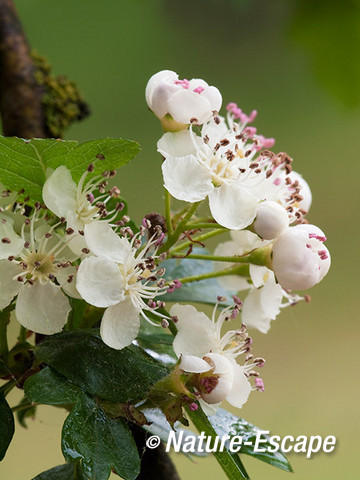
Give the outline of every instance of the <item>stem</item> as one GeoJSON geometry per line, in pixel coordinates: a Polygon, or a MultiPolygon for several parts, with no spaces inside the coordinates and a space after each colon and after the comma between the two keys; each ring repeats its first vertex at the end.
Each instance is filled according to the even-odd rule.
{"type": "Polygon", "coordinates": [[[177,252],[185,249],[189,247],[191,244],[205,240],[213,237],[227,232],[227,229],[221,228],[220,228],[207,233],[199,235],[194,237],[192,241],[187,241],[173,248],[169,253],[171,255],[177,252]]]}
{"type": "Polygon", "coordinates": [[[9,393],[16,384],[17,383],[15,379],[12,379],[10,380],[0,387],[0,394],[2,394],[5,396],[9,393]]]}
{"type": "Polygon", "coordinates": [[[187,223],[191,218],[200,204],[202,202],[197,202],[193,204],[191,204],[182,220],[180,221],[175,230],[173,234],[168,236],[168,238],[164,245],[158,250],[158,253],[161,253],[167,251],[171,246],[175,244],[178,239],[180,235],[184,230],[185,227],[187,223]]]}
{"type": "Polygon", "coordinates": [[[203,222],[205,223],[197,222],[199,223],[194,222],[196,223],[187,224],[186,227],[187,230],[197,229],[212,228],[222,229],[227,230],[226,227],[223,227],[214,222],[203,222]]]}
{"type": "Polygon", "coordinates": [[[12,412],[15,412],[27,409],[30,407],[34,407],[34,404],[30,403],[26,404],[20,404],[11,408],[12,412]]]}
{"type": "Polygon", "coordinates": [[[171,196],[169,192],[165,189],[165,208],[166,224],[168,232],[168,234],[170,237],[173,233],[173,227],[171,217],[171,196]]]}
{"type": "Polygon", "coordinates": [[[27,329],[25,327],[21,326],[20,325],[20,329],[18,339],[19,343],[22,343],[26,341],[26,339],[27,329]]]}
{"type": "MultiPolygon", "coordinates": [[[[226,256],[206,255],[190,254],[180,258],[189,259],[196,259],[209,261],[213,261],[233,263],[245,263],[257,265],[261,266],[265,266],[270,269],[272,269],[271,253],[272,249],[272,245],[268,245],[268,246],[256,249],[249,253],[245,255],[239,256],[226,256]]],[[[172,253],[175,249],[174,249],[169,256],[170,257],[177,258],[177,255],[172,255],[172,253]]]]}
{"type": "Polygon", "coordinates": [[[8,347],[7,336],[7,327],[9,319],[10,314],[8,310],[5,310],[0,313],[0,357],[1,357],[5,360],[9,351],[8,347]]]}
{"type": "Polygon", "coordinates": [[[192,282],[199,281],[206,279],[219,277],[223,276],[232,275],[249,276],[249,270],[248,265],[239,265],[241,266],[236,265],[223,270],[216,271],[198,275],[180,278],[178,280],[183,284],[192,282]]]}

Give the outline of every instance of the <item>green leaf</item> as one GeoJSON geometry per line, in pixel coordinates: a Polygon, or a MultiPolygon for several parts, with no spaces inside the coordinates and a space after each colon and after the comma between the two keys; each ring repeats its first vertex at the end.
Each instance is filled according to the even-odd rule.
{"type": "MultiPolygon", "coordinates": [[[[221,286],[216,278],[212,278],[184,284],[177,290],[170,294],[166,294],[162,299],[166,302],[194,302],[215,305],[218,296],[222,296],[231,301],[231,292],[227,291],[221,286]]],[[[203,274],[213,271],[213,262],[209,261],[193,259],[168,259],[160,265],[165,267],[166,271],[164,276],[167,280],[203,274]]],[[[205,255],[209,252],[205,249],[194,249],[194,253],[200,253],[205,255]]],[[[229,303],[225,301],[224,304],[229,303]]]]}
{"type": "Polygon", "coordinates": [[[54,169],[61,165],[65,165],[71,170],[73,178],[77,182],[90,163],[95,164],[95,170],[91,175],[101,174],[104,170],[116,170],[130,161],[138,152],[140,148],[136,142],[122,139],[102,139],[90,141],[79,145],[74,141],[67,141],[52,139],[39,139],[25,140],[14,137],[0,137],[0,180],[8,189],[17,191],[25,188],[25,194],[30,196],[32,201],[42,201],[42,188],[45,181],[47,168],[54,169]]]}
{"type": "MultiPolygon", "coordinates": [[[[142,428],[149,432],[152,435],[159,436],[160,440],[166,443],[168,439],[169,434],[173,431],[173,429],[167,420],[163,412],[157,408],[152,409],[145,409],[143,412],[150,423],[151,421],[151,425],[144,425],[142,428]]],[[[184,443],[189,440],[190,437],[196,437],[196,441],[199,437],[195,433],[188,429],[182,428],[180,422],[176,422],[174,426],[177,438],[182,431],[183,433],[182,440],[180,444],[180,452],[184,443]]],[[[195,450],[191,452],[191,455],[199,456],[203,457],[209,455],[205,452],[195,450]]],[[[190,455],[186,452],[181,452],[188,456],[190,455]]]]}
{"type": "Polygon", "coordinates": [[[124,480],[136,480],[140,470],[140,461],[136,445],[124,419],[114,419],[107,417],[101,407],[88,397],[83,394],[65,421],[62,434],[62,451],[67,461],[82,459],[83,468],[86,475],[93,479],[100,480],[108,480],[113,467],[124,480]]]}
{"type": "Polygon", "coordinates": [[[118,402],[131,402],[144,398],[153,384],[168,374],[168,369],[145,353],[141,348],[132,345],[121,350],[115,350],[109,347],[92,331],[82,331],[72,332],[66,331],[47,338],[36,348],[36,356],[42,361],[49,365],[60,374],[89,393],[103,399],[118,402]]]}
{"type": "Polygon", "coordinates": [[[90,163],[94,163],[95,169],[92,175],[98,175],[107,170],[115,170],[123,166],[133,159],[136,154],[140,151],[140,147],[138,143],[131,140],[106,138],[107,139],[101,139],[89,141],[79,145],[73,149],[64,157],[53,157],[47,162],[47,166],[54,169],[61,165],[67,166],[71,170],[74,181],[78,181],[90,163]]]}
{"type": "MultiPolygon", "coordinates": [[[[234,436],[241,436],[243,440],[240,452],[254,457],[273,466],[286,471],[291,472],[293,471],[291,466],[286,457],[281,451],[273,452],[266,452],[262,453],[253,451],[257,434],[262,430],[243,419],[237,417],[227,411],[220,408],[216,413],[216,414],[209,417],[210,422],[218,435],[221,437],[228,434],[231,438],[234,436]],[[244,445],[244,442],[249,443],[251,442],[251,445],[244,445]]],[[[270,448],[271,446],[269,442],[261,443],[261,448],[270,448]]],[[[261,439],[270,438],[262,433],[261,439]]]]}
{"type": "Polygon", "coordinates": [[[2,393],[0,393],[0,461],[3,459],[14,434],[14,418],[11,409],[2,393]]]}
{"type": "Polygon", "coordinates": [[[36,410],[36,406],[29,404],[28,398],[24,397],[21,401],[19,405],[20,406],[25,408],[22,408],[16,412],[16,416],[18,421],[22,427],[27,428],[26,419],[30,417],[30,418],[34,418],[35,416],[36,410]]]}
{"type": "MultiPolygon", "coordinates": [[[[232,453],[225,448],[223,452],[215,451],[214,455],[219,464],[227,476],[229,480],[250,479],[238,455],[232,453]]],[[[205,432],[205,435],[214,438],[218,435],[209,421],[207,417],[200,407],[195,411],[187,410],[189,417],[199,432],[205,432]]]]}
{"type": "Polygon", "coordinates": [[[139,333],[137,337],[136,344],[143,348],[151,357],[166,365],[174,365],[178,359],[172,347],[174,337],[171,335],[158,332],[163,330],[158,327],[154,327],[147,322],[143,322],[139,333]]]}
{"type": "Polygon", "coordinates": [[[24,391],[26,396],[32,403],[39,404],[58,405],[75,403],[82,392],[77,386],[72,383],[68,382],[65,378],[58,374],[53,369],[47,367],[38,373],[28,378],[24,385],[24,391]]]}
{"type": "Polygon", "coordinates": [[[42,473],[38,475],[31,480],[88,480],[81,469],[80,462],[73,462],[62,465],[57,466],[42,473]]]}

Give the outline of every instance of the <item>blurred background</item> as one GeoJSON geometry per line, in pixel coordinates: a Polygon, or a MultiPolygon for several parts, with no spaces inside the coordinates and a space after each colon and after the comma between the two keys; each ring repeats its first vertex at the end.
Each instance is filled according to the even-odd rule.
{"type": "MultiPolygon", "coordinates": [[[[327,278],[311,291],[312,303],[285,310],[277,319],[267,335],[254,334],[254,352],[266,358],[268,364],[262,372],[266,387],[264,394],[253,393],[249,401],[238,414],[253,423],[278,435],[336,435],[338,444],[333,454],[316,454],[310,461],[302,454],[289,454],[295,473],[289,474],[247,457],[243,461],[252,479],[334,480],[359,478],[358,456],[359,412],[359,300],[360,112],[360,10],[359,1],[251,0],[101,0],[17,0],[16,4],[31,45],[48,58],[56,74],[65,74],[77,82],[92,110],[92,116],[68,130],[66,137],[82,141],[103,137],[123,137],[140,141],[142,151],[132,164],[121,169],[118,182],[124,197],[128,200],[132,217],[138,222],[149,211],[162,209],[162,181],[156,143],[161,134],[160,124],[146,108],[144,91],[148,78],[161,69],[173,69],[183,78],[203,78],[221,90],[225,104],[235,100],[244,111],[259,110],[256,126],[263,135],[276,138],[275,151],[287,151],[294,159],[294,168],[303,174],[313,190],[313,205],[308,219],[326,232],[333,263],[327,278]]],[[[0,480],[29,480],[40,472],[63,462],[60,447],[60,431],[66,413],[55,408],[40,407],[35,421],[30,421],[28,430],[17,425],[14,439],[0,468],[0,480]]],[[[193,463],[182,456],[173,456],[182,479],[226,479],[214,459],[200,459],[193,463]]]]}

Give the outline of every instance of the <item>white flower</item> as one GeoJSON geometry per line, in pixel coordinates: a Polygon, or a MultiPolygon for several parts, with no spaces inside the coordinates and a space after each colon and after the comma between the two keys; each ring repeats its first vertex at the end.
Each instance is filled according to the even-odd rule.
{"type": "MultiPolygon", "coordinates": [[[[264,359],[256,359],[249,364],[245,361],[243,367],[236,362],[238,355],[249,353],[252,341],[243,328],[236,330],[230,330],[221,337],[221,331],[224,321],[231,318],[237,311],[230,307],[223,310],[216,319],[216,305],[211,320],[203,313],[198,311],[192,305],[184,305],[176,304],[170,309],[170,314],[178,319],[177,325],[178,331],[175,337],[173,345],[175,353],[181,358],[180,368],[188,372],[203,374],[199,378],[197,389],[203,400],[209,404],[217,404],[226,399],[231,405],[240,408],[246,402],[252,389],[248,377],[254,366],[264,364],[264,359]]],[[[252,356],[247,356],[247,360],[251,360],[252,356]]]]}
{"type": "Polygon", "coordinates": [[[303,224],[288,228],[274,243],[273,250],[273,268],[277,279],[282,286],[287,289],[302,290],[310,288],[321,281],[327,273],[331,265],[330,253],[323,243],[326,239],[324,233],[316,226],[308,224],[303,224]]]}
{"type": "Polygon", "coordinates": [[[75,286],[76,269],[71,264],[76,258],[68,248],[64,237],[59,237],[54,230],[60,224],[50,227],[44,224],[35,229],[36,222],[41,223],[36,213],[32,218],[24,221],[22,231],[20,236],[16,234],[12,226],[12,219],[1,213],[0,230],[0,310],[9,305],[13,298],[17,295],[15,311],[18,321],[25,327],[35,332],[48,335],[61,331],[67,320],[68,315],[71,309],[68,299],[63,291],[72,297],[80,298],[75,286]]]}
{"type": "Polygon", "coordinates": [[[169,114],[175,122],[186,125],[191,123],[200,125],[207,121],[212,116],[214,111],[217,112],[221,109],[222,99],[221,94],[217,88],[209,85],[202,79],[180,80],[176,72],[165,70],[159,72],[151,77],[146,87],[146,100],[149,107],[159,119],[163,119],[169,114]]]}
{"type": "MultiPolygon", "coordinates": [[[[121,206],[109,213],[106,209],[106,204],[112,196],[105,192],[105,181],[103,177],[98,176],[91,178],[87,183],[86,180],[89,171],[84,172],[78,184],[74,182],[70,170],[64,166],[60,166],[52,173],[46,181],[43,188],[43,199],[48,209],[60,218],[64,218],[69,229],[73,230],[74,234],[69,245],[75,253],[81,253],[81,251],[86,245],[83,232],[86,225],[112,215],[112,213],[115,217],[121,206]],[[102,194],[96,198],[94,194],[97,190],[102,194]]],[[[107,221],[112,221],[113,218],[108,218],[107,221]]]]}
{"type": "MultiPolygon", "coordinates": [[[[245,297],[241,312],[242,320],[247,327],[256,329],[263,333],[269,332],[271,321],[275,319],[280,312],[282,308],[295,304],[303,298],[287,292],[275,281],[274,273],[265,266],[249,265],[249,277],[243,277],[239,275],[228,275],[223,277],[219,277],[218,281],[224,288],[233,293],[241,291],[248,291],[245,297]]],[[[218,256],[235,256],[244,255],[257,248],[264,247],[271,242],[262,240],[255,234],[245,230],[238,232],[230,232],[232,240],[218,244],[214,254],[218,256]]],[[[215,270],[219,271],[230,265],[226,262],[215,262],[215,270]]]]}
{"type": "Polygon", "coordinates": [[[112,348],[121,349],[127,346],[136,338],[140,325],[140,314],[150,322],[145,312],[150,311],[163,318],[155,309],[158,305],[154,300],[156,296],[166,293],[167,287],[158,287],[157,271],[155,269],[154,256],[146,258],[147,251],[155,243],[150,241],[139,253],[134,245],[137,239],[135,235],[130,243],[126,237],[119,237],[112,229],[107,222],[94,222],[85,225],[85,237],[88,247],[95,256],[89,257],[82,261],[78,271],[77,280],[77,288],[83,299],[94,306],[106,308],[102,321],[100,331],[103,341],[112,348]]]}
{"type": "Polygon", "coordinates": [[[241,138],[241,134],[229,129],[223,120],[218,124],[213,119],[202,127],[202,137],[198,137],[190,130],[173,133],[165,133],[158,143],[158,150],[165,158],[162,167],[164,185],[171,195],[177,199],[193,203],[203,200],[208,197],[212,216],[219,224],[233,230],[244,228],[252,223],[255,217],[258,198],[254,189],[249,188],[242,180],[242,174],[240,170],[244,164],[244,149],[250,152],[248,156],[256,154],[256,149],[247,146],[245,137],[241,138]]]}
{"type": "Polygon", "coordinates": [[[272,201],[264,201],[258,205],[256,213],[256,218],[254,222],[254,230],[261,238],[269,240],[273,239],[281,235],[289,225],[289,219],[287,211],[279,203],[272,201]]]}

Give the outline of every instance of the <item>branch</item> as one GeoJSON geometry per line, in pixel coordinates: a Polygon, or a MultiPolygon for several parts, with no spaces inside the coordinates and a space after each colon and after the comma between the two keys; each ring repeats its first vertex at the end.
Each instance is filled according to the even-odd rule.
{"type": "Polygon", "coordinates": [[[0,110],[4,136],[16,136],[24,138],[45,138],[45,127],[42,101],[43,89],[35,80],[35,68],[31,58],[29,46],[12,0],[0,0],[0,110]]]}
{"type": "Polygon", "coordinates": [[[141,471],[136,480],[180,480],[180,479],[174,465],[169,456],[165,451],[165,447],[161,444],[155,449],[151,450],[146,447],[146,443],[147,435],[145,431],[131,423],[130,428],[134,437],[139,453],[141,460],[141,471]]]}

